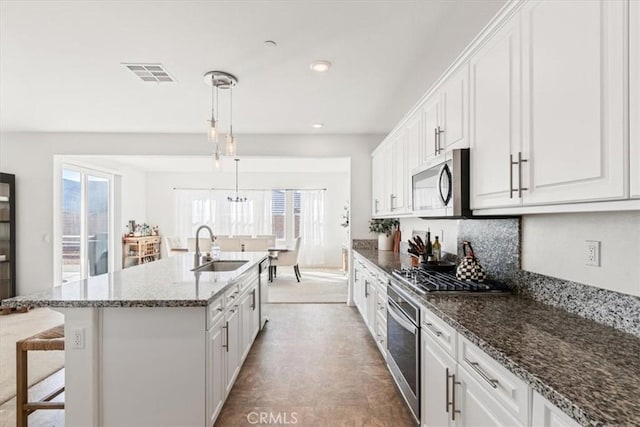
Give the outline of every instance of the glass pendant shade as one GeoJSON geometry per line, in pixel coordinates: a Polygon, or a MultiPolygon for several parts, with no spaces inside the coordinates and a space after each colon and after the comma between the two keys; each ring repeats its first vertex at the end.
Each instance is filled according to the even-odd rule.
{"type": "Polygon", "coordinates": [[[226,138],[226,147],[225,154],[228,156],[235,156],[236,154],[236,148],[237,146],[236,139],[233,135],[229,134],[226,138]]]}
{"type": "Polygon", "coordinates": [[[213,119],[209,121],[208,134],[208,140],[211,142],[217,142],[218,134],[216,123],[217,122],[213,119]]]}

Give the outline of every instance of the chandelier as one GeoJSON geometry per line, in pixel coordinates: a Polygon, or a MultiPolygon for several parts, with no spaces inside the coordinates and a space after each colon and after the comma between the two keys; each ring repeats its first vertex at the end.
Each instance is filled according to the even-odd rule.
{"type": "Polygon", "coordinates": [[[207,132],[209,142],[213,143],[214,149],[213,155],[216,168],[219,168],[220,156],[235,156],[237,151],[237,142],[233,132],[233,88],[237,85],[238,81],[236,77],[229,73],[221,71],[210,71],[204,74],[205,83],[211,86],[212,90],[212,100],[211,117],[208,121],[209,126],[207,132]],[[229,90],[229,131],[224,140],[224,149],[222,149],[219,140],[221,134],[220,127],[219,89],[229,90]]]}
{"type": "Polygon", "coordinates": [[[229,202],[233,202],[237,203],[242,202],[246,202],[248,198],[244,197],[239,197],[238,192],[238,166],[240,159],[236,158],[234,159],[235,163],[235,171],[236,175],[235,182],[235,197],[228,196],[227,199],[229,202]]]}

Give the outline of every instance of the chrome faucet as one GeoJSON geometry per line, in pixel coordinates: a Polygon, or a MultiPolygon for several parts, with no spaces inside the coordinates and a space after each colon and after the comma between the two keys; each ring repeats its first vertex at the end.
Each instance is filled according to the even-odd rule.
{"type": "Polygon", "coordinates": [[[209,232],[212,244],[215,240],[215,238],[211,229],[211,228],[206,225],[202,225],[197,229],[195,239],[196,239],[195,248],[194,268],[198,267],[200,265],[201,259],[201,254],[199,246],[199,235],[200,231],[204,228],[205,229],[209,232]]]}

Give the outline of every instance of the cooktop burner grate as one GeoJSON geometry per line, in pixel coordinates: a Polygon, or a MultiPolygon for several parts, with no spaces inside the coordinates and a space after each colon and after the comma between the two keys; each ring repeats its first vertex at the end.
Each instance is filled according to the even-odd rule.
{"type": "Polygon", "coordinates": [[[476,292],[504,292],[509,290],[505,285],[491,281],[480,282],[459,280],[453,274],[427,270],[420,268],[408,268],[410,269],[393,270],[392,275],[403,283],[417,290],[422,293],[441,291],[476,292]]]}

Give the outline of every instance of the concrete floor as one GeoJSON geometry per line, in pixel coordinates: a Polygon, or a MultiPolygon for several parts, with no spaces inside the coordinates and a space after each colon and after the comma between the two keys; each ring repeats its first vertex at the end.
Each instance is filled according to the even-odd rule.
{"type": "Polygon", "coordinates": [[[270,319],[265,330],[258,337],[219,416],[215,427],[286,424],[304,426],[412,426],[416,425],[389,373],[386,364],[355,307],[349,307],[344,304],[279,304],[270,306],[270,319]]]}

